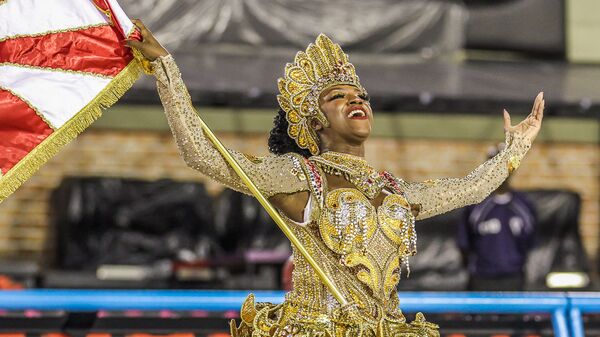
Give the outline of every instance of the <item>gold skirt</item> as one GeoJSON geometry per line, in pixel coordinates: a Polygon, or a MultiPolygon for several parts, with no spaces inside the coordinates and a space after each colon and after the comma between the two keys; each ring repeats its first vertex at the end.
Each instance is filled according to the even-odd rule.
{"type": "Polygon", "coordinates": [[[255,303],[254,296],[250,293],[241,308],[241,324],[237,327],[234,319],[230,323],[232,337],[439,337],[439,327],[435,324],[426,321],[422,313],[417,313],[416,318],[412,323],[406,323],[405,319],[382,318],[375,323],[364,319],[354,310],[344,310],[330,316],[323,314],[307,317],[289,314],[298,312],[287,302],[277,305],[270,303],[255,303]]]}

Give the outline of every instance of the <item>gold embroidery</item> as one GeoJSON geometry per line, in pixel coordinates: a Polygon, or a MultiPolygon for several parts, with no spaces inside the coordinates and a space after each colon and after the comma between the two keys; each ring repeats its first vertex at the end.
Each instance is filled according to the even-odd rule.
{"type": "Polygon", "coordinates": [[[376,293],[380,290],[381,279],[377,269],[373,262],[371,262],[367,256],[361,253],[355,252],[347,255],[343,258],[343,262],[346,266],[351,267],[364,266],[365,269],[360,269],[356,274],[357,278],[362,282],[369,286],[374,293],[376,293]]]}
{"type": "Polygon", "coordinates": [[[414,220],[408,202],[401,195],[388,195],[377,211],[362,194],[354,189],[343,188],[330,191],[326,198],[325,207],[321,213],[319,224],[321,237],[330,250],[342,256],[340,261],[344,265],[351,268],[360,267],[355,272],[357,279],[368,286],[376,297],[386,301],[399,280],[400,260],[402,256],[408,268],[407,256],[412,255],[416,252],[416,235],[414,229],[414,220]],[[379,227],[391,243],[387,245],[383,237],[374,237],[377,228],[375,218],[379,220],[379,227]]]}
{"type": "Polygon", "coordinates": [[[240,317],[242,321],[248,324],[251,324],[256,316],[257,312],[255,306],[255,299],[253,294],[250,294],[246,299],[243,304],[240,311],[240,317]]]}
{"type": "Polygon", "coordinates": [[[310,160],[318,163],[325,173],[338,176],[342,176],[351,183],[366,196],[371,200],[381,193],[381,191],[386,184],[382,175],[369,165],[364,158],[348,154],[329,151],[320,155],[311,157],[310,160]]]}
{"type": "Polygon", "coordinates": [[[395,319],[388,317],[385,318],[380,321],[378,327],[378,332],[377,336],[399,336],[414,337],[419,336],[436,337],[440,336],[437,325],[425,321],[422,313],[417,313],[417,319],[409,324],[400,319],[395,319]],[[424,321],[418,321],[421,317],[424,321]]]}
{"type": "Polygon", "coordinates": [[[254,318],[253,325],[256,329],[255,332],[260,336],[270,336],[270,331],[274,326],[275,328],[276,320],[272,319],[272,315],[270,315],[271,311],[275,311],[279,309],[279,306],[272,307],[266,306],[261,309],[259,309],[254,318]]]}
{"type": "Polygon", "coordinates": [[[392,257],[387,263],[387,266],[383,275],[384,284],[383,285],[383,291],[386,298],[389,298],[390,294],[396,287],[400,279],[400,262],[399,258],[392,257]]]}
{"type": "Polygon", "coordinates": [[[367,199],[362,194],[355,190],[345,188],[343,189],[337,189],[329,193],[326,198],[325,207],[321,214],[319,228],[324,242],[330,249],[338,254],[348,254],[356,250],[363,250],[368,240],[372,237],[376,227],[376,221],[373,208],[367,199]]]}
{"type": "Polygon", "coordinates": [[[378,211],[378,220],[383,231],[387,237],[400,246],[399,253],[404,256],[407,255],[414,255],[416,252],[416,234],[414,228],[414,218],[407,201],[400,195],[395,194],[386,196],[378,211]]]}

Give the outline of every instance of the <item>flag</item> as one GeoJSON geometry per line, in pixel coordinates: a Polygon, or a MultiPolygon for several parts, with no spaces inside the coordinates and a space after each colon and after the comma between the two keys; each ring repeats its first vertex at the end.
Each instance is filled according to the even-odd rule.
{"type": "Polygon", "coordinates": [[[141,39],[139,33],[115,0],[0,0],[0,203],[10,195],[44,163],[100,116],[102,110],[113,104],[130,88],[141,73],[141,65],[121,41],[127,38],[141,39]]]}

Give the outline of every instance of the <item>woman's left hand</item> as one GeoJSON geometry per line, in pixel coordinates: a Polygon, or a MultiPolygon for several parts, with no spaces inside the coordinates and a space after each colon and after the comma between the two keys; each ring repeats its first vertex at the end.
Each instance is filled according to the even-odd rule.
{"type": "Polygon", "coordinates": [[[535,139],[540,130],[544,112],[545,101],[543,96],[543,92],[540,92],[535,99],[531,113],[522,121],[518,124],[514,126],[511,125],[511,119],[507,110],[504,110],[504,131],[510,133],[517,133],[523,135],[525,139],[529,140],[531,143],[535,139]]]}

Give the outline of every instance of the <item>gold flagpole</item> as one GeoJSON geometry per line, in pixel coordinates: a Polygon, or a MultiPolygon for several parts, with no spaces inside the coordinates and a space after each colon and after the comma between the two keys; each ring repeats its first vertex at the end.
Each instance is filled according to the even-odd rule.
{"type": "Polygon", "coordinates": [[[282,218],[278,212],[256,186],[243,170],[235,159],[205,123],[201,117],[197,110],[195,110],[199,117],[200,124],[206,135],[229,164],[247,186],[251,192],[261,204],[290,241],[302,255],[316,272],[321,280],[341,305],[349,304],[339,290],[317,263],[282,218]]]}

